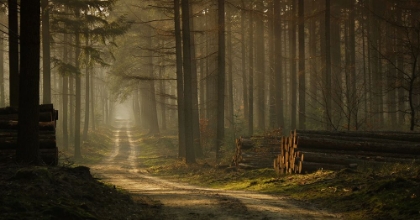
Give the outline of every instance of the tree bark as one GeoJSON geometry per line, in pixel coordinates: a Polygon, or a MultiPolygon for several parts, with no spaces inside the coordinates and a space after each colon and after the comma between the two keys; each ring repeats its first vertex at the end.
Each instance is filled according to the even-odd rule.
{"type": "Polygon", "coordinates": [[[269,55],[268,64],[269,62],[268,69],[268,81],[269,95],[268,108],[269,112],[268,121],[268,128],[271,130],[280,128],[276,124],[277,120],[276,119],[276,95],[277,89],[276,91],[275,77],[276,79],[275,72],[275,45],[274,41],[275,35],[274,29],[275,23],[274,25],[275,20],[274,7],[274,0],[268,4],[267,17],[268,15],[268,57],[269,55]]]}
{"type": "Polygon", "coordinates": [[[95,109],[95,105],[97,98],[96,100],[95,93],[95,83],[96,85],[94,78],[94,73],[93,71],[94,69],[91,65],[90,70],[90,89],[90,93],[91,99],[90,103],[91,121],[92,124],[91,127],[94,132],[96,129],[96,124],[95,109]]]}
{"type": "Polygon", "coordinates": [[[298,8],[299,20],[298,30],[299,34],[299,71],[298,75],[299,83],[299,128],[301,129],[305,129],[306,127],[306,84],[305,86],[306,81],[305,74],[306,76],[305,65],[305,38],[304,25],[305,21],[304,14],[304,0],[299,0],[298,8]]]}
{"type": "Polygon", "coordinates": [[[180,24],[180,9],[179,0],[174,0],[174,8],[175,14],[174,18],[175,28],[176,52],[176,64],[177,86],[177,103],[178,109],[177,113],[178,117],[178,149],[179,147],[178,156],[184,158],[186,155],[185,131],[184,98],[184,87],[183,83],[184,79],[183,75],[183,71],[182,44],[182,40],[180,24]]]}
{"type": "MultiPolygon", "coordinates": [[[[235,125],[234,112],[234,107],[233,80],[233,65],[232,32],[232,22],[231,15],[232,17],[230,10],[227,10],[226,15],[227,16],[226,21],[226,53],[228,66],[227,70],[226,91],[226,97],[227,95],[226,104],[226,114],[227,126],[234,132],[235,125]]],[[[232,142],[235,139],[231,139],[232,142]]]]}
{"type": "Polygon", "coordinates": [[[249,15],[249,45],[248,52],[249,50],[248,61],[249,68],[248,85],[248,107],[247,105],[248,111],[248,135],[251,135],[250,136],[254,133],[253,128],[254,130],[254,16],[253,9],[254,4],[250,2],[249,15]]]}
{"type": "Polygon", "coordinates": [[[21,0],[21,38],[20,36],[21,50],[20,56],[21,62],[19,88],[19,117],[18,136],[16,152],[16,158],[17,162],[25,164],[39,164],[41,160],[39,154],[39,84],[40,76],[39,72],[40,48],[40,1],[21,0]]]}
{"type": "Polygon", "coordinates": [[[264,34],[265,30],[264,19],[264,11],[265,9],[263,1],[259,1],[256,4],[257,9],[256,18],[257,16],[256,23],[256,49],[255,47],[256,53],[256,70],[255,72],[257,76],[256,80],[257,80],[256,90],[257,92],[256,110],[257,122],[258,122],[257,126],[259,130],[264,131],[265,129],[265,80],[265,38],[264,34]]]}
{"type": "Polygon", "coordinates": [[[184,114],[185,120],[185,138],[186,152],[185,163],[190,164],[195,163],[194,141],[193,136],[193,120],[192,116],[193,112],[192,93],[192,84],[191,49],[190,19],[189,0],[182,0],[181,11],[182,9],[182,23],[183,31],[182,29],[183,43],[183,57],[184,79],[184,102],[185,110],[184,114]]]}
{"type": "MultiPolygon", "coordinates": [[[[76,92],[75,103],[75,119],[74,117],[75,122],[74,137],[75,141],[74,146],[74,158],[77,159],[81,159],[82,155],[81,154],[81,130],[80,132],[81,126],[81,89],[82,91],[81,84],[81,76],[79,75],[75,75],[76,92]]],[[[80,53],[80,35],[79,30],[77,30],[75,36],[75,43],[76,47],[75,52],[75,65],[78,70],[80,67],[79,59],[80,53]]],[[[76,15],[78,16],[81,14],[77,12],[76,15]]]]}
{"type": "MultiPolygon", "coordinates": [[[[68,121],[69,129],[68,127],[69,135],[69,145],[74,144],[75,138],[74,132],[75,130],[75,119],[74,121],[75,113],[75,97],[74,88],[75,74],[70,74],[68,77],[69,84],[68,93],[69,104],[68,109],[69,107],[68,117],[68,121]]],[[[69,63],[74,64],[75,60],[74,58],[75,52],[73,47],[69,46],[68,49],[68,57],[69,63]]],[[[69,45],[71,45],[75,42],[72,35],[69,34],[69,45]]]]}
{"type": "Polygon", "coordinates": [[[51,83],[50,50],[50,34],[49,9],[50,11],[48,4],[49,4],[49,0],[43,0],[41,1],[42,7],[42,45],[43,51],[42,49],[43,58],[42,56],[43,66],[43,102],[44,104],[51,103],[51,83]]]}
{"type": "Polygon", "coordinates": [[[296,37],[296,33],[297,17],[296,18],[297,7],[296,0],[293,0],[291,4],[290,3],[291,10],[290,10],[288,31],[289,31],[289,45],[290,75],[290,82],[291,98],[290,102],[291,112],[290,118],[291,122],[290,129],[296,129],[297,125],[296,121],[297,117],[297,78],[298,73],[296,70],[296,41],[297,41],[296,37]]]}
{"type": "MultiPolygon", "coordinates": [[[[194,31],[195,28],[194,23],[194,17],[190,17],[190,27],[191,43],[190,41],[191,47],[191,54],[192,86],[192,94],[193,116],[193,132],[194,146],[194,150],[196,157],[201,157],[203,156],[203,152],[201,146],[200,136],[199,113],[198,99],[197,70],[197,62],[195,44],[195,38],[194,31]]],[[[191,4],[189,11],[190,9],[190,15],[193,15],[192,5],[191,4]]]]}
{"type": "Polygon", "coordinates": [[[245,21],[245,15],[246,17],[245,9],[246,11],[244,0],[241,0],[241,8],[242,6],[241,13],[241,61],[242,69],[241,67],[242,73],[242,77],[243,77],[242,81],[243,91],[243,101],[244,117],[245,123],[249,118],[249,107],[248,100],[249,102],[248,93],[248,86],[246,62],[246,37],[245,30],[246,32],[245,21]]]}
{"type": "Polygon", "coordinates": [[[90,69],[89,65],[90,59],[90,55],[88,51],[87,53],[87,48],[89,45],[89,34],[85,32],[85,45],[86,49],[85,60],[85,96],[84,121],[83,136],[82,140],[86,142],[88,138],[89,122],[89,115],[90,111],[89,107],[90,101],[90,69]]]}
{"type": "Polygon", "coordinates": [[[19,103],[19,47],[18,16],[18,4],[17,0],[8,0],[8,19],[9,17],[8,23],[9,33],[8,31],[9,37],[9,94],[10,106],[14,107],[18,107],[19,103]]]}
{"type": "Polygon", "coordinates": [[[220,152],[220,148],[224,145],[225,126],[224,128],[224,118],[225,84],[225,4],[224,0],[218,0],[218,60],[218,66],[217,89],[217,133],[216,160],[221,158],[220,152]]]}
{"type": "Polygon", "coordinates": [[[274,0],[274,21],[275,43],[275,78],[276,98],[275,96],[276,104],[276,126],[279,128],[284,128],[284,109],[283,92],[284,88],[283,77],[283,68],[282,63],[283,65],[282,52],[282,32],[281,9],[281,4],[280,0],[274,0]]]}
{"type": "MultiPolygon", "coordinates": [[[[155,85],[155,81],[153,80],[148,81],[150,82],[146,82],[148,88],[147,90],[147,94],[148,92],[147,98],[149,102],[149,115],[147,115],[148,122],[149,126],[149,135],[153,135],[158,134],[160,133],[157,114],[156,94],[155,85]]],[[[151,49],[148,53],[148,67],[147,71],[150,78],[153,78],[153,70],[154,66],[153,61],[153,52],[151,49]]],[[[147,45],[151,46],[153,45],[152,36],[152,30],[150,27],[148,31],[149,35],[147,39],[148,41],[147,45]]]]}
{"type": "MultiPolygon", "coordinates": [[[[63,75],[62,78],[63,81],[62,92],[63,107],[62,112],[62,122],[63,130],[62,128],[63,134],[63,146],[67,151],[69,145],[68,138],[68,111],[69,107],[68,100],[69,97],[68,82],[69,77],[67,75],[63,75]]],[[[64,34],[64,39],[63,58],[63,62],[66,63],[69,61],[68,56],[68,34],[64,34]]]]}
{"type": "Polygon", "coordinates": [[[325,52],[326,56],[325,63],[326,61],[325,67],[326,65],[324,85],[325,109],[325,113],[324,117],[326,128],[326,130],[331,130],[332,128],[332,120],[331,116],[332,110],[332,105],[331,101],[332,97],[331,74],[331,52],[330,48],[331,44],[331,33],[330,29],[331,25],[331,5],[330,0],[326,0],[325,23],[325,52]]]}
{"type": "MultiPolygon", "coordinates": [[[[4,44],[4,39],[5,35],[4,34],[0,34],[0,73],[0,107],[4,107],[5,105],[5,89],[4,72],[5,74],[4,67],[4,49],[5,51],[4,44]]],[[[0,15],[0,20],[3,21],[3,15],[0,15]]]]}
{"type": "Polygon", "coordinates": [[[362,139],[358,140],[353,138],[349,139],[344,138],[344,137],[340,139],[336,138],[320,137],[315,137],[303,136],[301,135],[297,137],[298,147],[299,150],[312,149],[321,150],[321,149],[341,151],[363,151],[384,153],[407,154],[418,154],[420,145],[414,142],[401,142],[381,141],[381,139],[362,139]]]}

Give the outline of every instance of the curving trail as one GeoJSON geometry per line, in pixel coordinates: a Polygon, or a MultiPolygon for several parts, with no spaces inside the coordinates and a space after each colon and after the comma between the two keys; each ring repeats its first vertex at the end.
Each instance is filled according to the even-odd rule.
{"type": "Polygon", "coordinates": [[[217,219],[229,220],[256,219],[288,219],[292,220],[301,219],[309,220],[310,219],[340,219],[340,216],[306,206],[299,205],[292,201],[282,197],[243,191],[238,191],[222,190],[203,188],[168,181],[148,175],[146,171],[138,168],[136,158],[141,153],[141,149],[133,143],[132,138],[129,121],[119,121],[118,128],[114,131],[115,147],[111,155],[100,163],[91,167],[91,173],[105,181],[125,189],[134,195],[146,195],[157,203],[161,205],[163,219],[192,219],[196,220],[217,219]]]}

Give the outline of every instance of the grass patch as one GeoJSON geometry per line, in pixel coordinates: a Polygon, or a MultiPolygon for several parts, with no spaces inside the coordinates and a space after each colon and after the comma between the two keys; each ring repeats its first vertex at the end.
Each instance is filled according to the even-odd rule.
{"type": "MultiPolygon", "coordinates": [[[[236,190],[247,190],[290,197],[301,202],[310,203],[324,209],[328,208],[332,212],[341,213],[345,219],[420,219],[420,167],[418,163],[404,164],[389,164],[370,166],[366,164],[357,170],[345,169],[337,172],[327,171],[319,171],[311,174],[293,175],[284,175],[278,176],[272,168],[251,170],[238,169],[221,165],[210,158],[196,160],[197,164],[187,165],[176,158],[177,149],[173,144],[169,145],[155,137],[144,140],[141,144],[141,149],[147,150],[147,155],[138,159],[148,168],[148,172],[166,179],[179,181],[205,187],[236,190]]],[[[229,161],[228,157],[221,161],[229,161]]]]}
{"type": "MultiPolygon", "coordinates": [[[[357,170],[345,169],[337,172],[327,171],[319,171],[311,174],[293,175],[284,175],[278,176],[272,168],[251,170],[237,169],[229,166],[231,152],[227,149],[223,149],[225,157],[220,162],[216,162],[211,154],[207,153],[207,157],[197,159],[197,164],[187,165],[178,158],[177,136],[146,136],[136,132],[131,138],[138,144],[138,159],[140,167],[147,169],[152,174],[170,180],[183,182],[204,187],[235,190],[246,190],[289,197],[298,201],[311,204],[340,214],[346,219],[420,219],[420,168],[418,163],[406,164],[385,164],[380,166],[376,165],[362,164],[357,170]]],[[[113,145],[112,140],[104,134],[99,133],[92,136],[89,145],[83,150],[85,163],[93,163],[101,159],[110,153],[113,145]]],[[[18,202],[11,200],[12,205],[6,206],[10,209],[26,210],[32,206],[25,202],[18,202]]],[[[83,219],[90,219],[89,215],[80,210],[80,203],[74,203],[71,207],[79,206],[75,209],[83,219]]],[[[66,206],[58,210],[53,209],[45,213],[66,213],[66,206]]],[[[41,172],[40,176],[49,181],[49,175],[41,172]]],[[[61,203],[68,204],[70,200],[62,199],[61,203]]],[[[153,211],[153,204],[145,208],[153,211]]],[[[124,193],[117,190],[116,193],[124,193]]],[[[23,173],[18,175],[28,175],[23,173]]]]}

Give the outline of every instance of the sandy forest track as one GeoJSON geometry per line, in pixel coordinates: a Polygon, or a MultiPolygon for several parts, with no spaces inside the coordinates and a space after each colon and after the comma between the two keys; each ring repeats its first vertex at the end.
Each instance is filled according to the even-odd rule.
{"type": "Polygon", "coordinates": [[[127,190],[134,195],[146,195],[160,205],[163,217],[158,217],[165,219],[245,219],[335,219],[340,217],[308,206],[298,205],[296,203],[285,198],[263,194],[254,193],[243,191],[235,191],[208,189],[167,181],[148,175],[146,171],[138,168],[139,163],[136,159],[141,153],[141,146],[136,146],[133,142],[129,122],[122,122],[114,132],[115,148],[109,157],[104,159],[101,163],[90,167],[93,175],[105,181],[127,190]]]}

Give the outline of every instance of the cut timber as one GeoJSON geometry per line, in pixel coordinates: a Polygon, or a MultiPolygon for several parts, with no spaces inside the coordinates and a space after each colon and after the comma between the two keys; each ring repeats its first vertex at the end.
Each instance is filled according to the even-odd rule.
{"type": "MultiPolygon", "coordinates": [[[[42,122],[49,122],[53,121],[53,116],[52,112],[40,112],[39,117],[39,121],[42,122]]],[[[16,113],[12,114],[0,114],[0,120],[3,121],[18,121],[18,114],[16,113]]]]}
{"type": "Polygon", "coordinates": [[[270,136],[265,137],[263,136],[254,136],[250,137],[241,137],[236,139],[236,147],[235,154],[233,157],[232,162],[235,166],[245,168],[267,168],[273,166],[273,159],[277,157],[280,152],[278,147],[281,141],[280,137],[270,136]]]}
{"type": "Polygon", "coordinates": [[[318,137],[326,136],[343,137],[367,138],[379,139],[386,140],[407,141],[412,142],[420,142],[420,132],[409,132],[387,131],[334,131],[326,131],[304,130],[297,130],[296,132],[298,136],[307,136],[314,135],[318,137]]]}
{"type": "MultiPolygon", "coordinates": [[[[58,161],[58,149],[56,145],[56,121],[58,118],[58,111],[54,109],[52,104],[44,104],[39,106],[39,150],[41,159],[48,165],[57,165],[58,161]]],[[[10,107],[0,108],[0,161],[7,161],[8,158],[14,158],[16,153],[18,136],[18,125],[19,115],[18,109],[10,107]]]]}
{"type": "Polygon", "coordinates": [[[420,143],[415,143],[407,142],[405,143],[388,141],[390,142],[377,142],[369,141],[371,142],[357,141],[341,140],[328,138],[318,137],[298,136],[298,145],[300,150],[315,149],[326,149],[340,151],[358,151],[381,152],[387,153],[406,154],[419,154],[420,150],[420,143]]]}
{"type": "MultiPolygon", "coordinates": [[[[53,149],[57,147],[55,139],[40,139],[39,142],[39,149],[53,149]]],[[[0,150],[9,149],[16,149],[17,147],[17,142],[15,137],[14,139],[8,140],[0,140],[0,150]]]]}
{"type": "MultiPolygon", "coordinates": [[[[45,164],[55,166],[58,164],[58,150],[57,148],[54,148],[50,149],[41,149],[39,150],[41,159],[43,160],[45,164]]],[[[0,160],[4,161],[6,158],[14,160],[13,159],[15,158],[16,150],[12,149],[2,149],[4,150],[0,150],[0,160]]]]}
{"type": "Polygon", "coordinates": [[[356,158],[351,158],[354,156],[346,155],[338,155],[321,153],[307,152],[302,152],[301,150],[301,157],[297,157],[296,160],[301,161],[307,162],[322,163],[334,164],[347,166],[351,164],[354,164],[360,161],[356,158]]]}
{"type": "MultiPolygon", "coordinates": [[[[8,121],[0,120],[0,130],[13,130],[17,131],[18,123],[18,121],[8,121]]],[[[49,122],[39,122],[39,130],[42,131],[55,131],[55,122],[53,121],[49,122]]]]}

